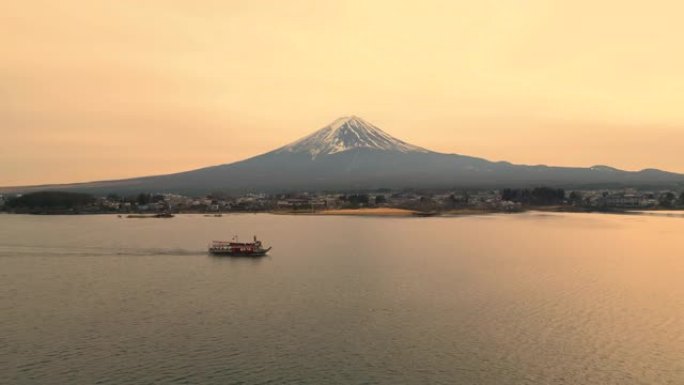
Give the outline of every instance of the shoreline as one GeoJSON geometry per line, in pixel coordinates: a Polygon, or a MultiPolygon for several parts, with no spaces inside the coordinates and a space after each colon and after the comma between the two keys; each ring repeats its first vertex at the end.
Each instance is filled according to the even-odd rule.
{"type": "Polygon", "coordinates": [[[415,216],[416,211],[398,208],[388,208],[370,208],[348,209],[334,209],[321,211],[318,215],[357,216],[369,216],[398,217],[415,216]]]}
{"type": "MultiPolygon", "coordinates": [[[[344,216],[367,217],[447,217],[470,216],[500,214],[519,214],[529,212],[569,213],[628,215],[670,215],[675,216],[684,215],[684,209],[623,209],[597,210],[581,209],[563,206],[536,206],[534,207],[524,207],[515,211],[474,208],[464,208],[429,212],[399,208],[388,207],[370,208],[354,208],[307,211],[276,210],[270,211],[242,211],[215,213],[199,212],[176,212],[172,215],[202,215],[208,217],[217,217],[241,214],[261,214],[307,216],[344,216]]],[[[140,218],[167,219],[155,213],[144,213],[90,212],[0,212],[0,215],[66,216],[99,215],[115,215],[123,219],[136,219],[140,218]]]]}

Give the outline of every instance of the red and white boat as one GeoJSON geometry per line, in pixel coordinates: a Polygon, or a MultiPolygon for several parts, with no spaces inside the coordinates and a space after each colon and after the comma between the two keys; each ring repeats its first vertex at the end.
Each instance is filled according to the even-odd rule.
{"type": "Polygon", "coordinates": [[[233,241],[213,241],[208,250],[210,254],[222,256],[243,256],[256,257],[265,256],[272,247],[264,248],[261,241],[257,240],[256,236],[254,236],[254,241],[245,243],[239,242],[235,236],[233,241]]]}

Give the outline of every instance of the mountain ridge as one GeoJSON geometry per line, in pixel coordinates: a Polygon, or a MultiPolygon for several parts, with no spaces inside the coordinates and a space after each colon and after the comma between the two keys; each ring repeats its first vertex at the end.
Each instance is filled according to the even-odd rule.
{"type": "Polygon", "coordinates": [[[23,192],[49,189],[103,193],[171,192],[182,193],[208,193],[217,191],[238,192],[262,192],[332,190],[354,190],[380,188],[495,188],[540,185],[561,186],[618,185],[631,187],[644,186],[684,185],[684,175],[649,168],[638,171],[626,171],[598,164],[589,168],[536,165],[517,165],[505,161],[493,162],[486,159],[464,155],[435,152],[398,139],[353,114],[338,119],[311,134],[271,151],[240,161],[171,174],[71,184],[12,187],[0,188],[4,192],[23,192]]]}

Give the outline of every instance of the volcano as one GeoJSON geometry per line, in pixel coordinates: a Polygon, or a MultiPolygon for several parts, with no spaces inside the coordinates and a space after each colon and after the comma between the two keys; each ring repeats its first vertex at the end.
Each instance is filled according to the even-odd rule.
{"type": "Polygon", "coordinates": [[[379,128],[356,116],[346,116],[338,119],[310,135],[270,152],[238,162],[172,174],[128,179],[77,184],[5,188],[5,191],[65,190],[98,193],[120,193],[129,194],[143,192],[197,194],[220,191],[237,193],[254,192],[320,191],[346,191],[385,188],[398,189],[407,188],[445,189],[450,188],[490,188],[532,186],[552,186],[580,188],[658,186],[674,186],[684,184],[684,175],[652,169],[631,172],[604,166],[584,168],[517,165],[506,162],[494,162],[475,157],[435,152],[397,139],[379,128]]]}

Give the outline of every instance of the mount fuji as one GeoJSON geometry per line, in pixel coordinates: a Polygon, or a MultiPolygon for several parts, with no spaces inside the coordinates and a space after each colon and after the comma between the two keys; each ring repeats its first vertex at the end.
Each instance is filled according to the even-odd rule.
{"type": "Polygon", "coordinates": [[[412,145],[395,138],[373,125],[356,116],[338,118],[329,125],[317,131],[312,134],[275,151],[275,153],[310,153],[312,160],[320,156],[326,156],[356,149],[367,149],[383,151],[394,151],[403,153],[414,152],[428,153],[429,151],[417,146],[412,145]]]}
{"type": "Polygon", "coordinates": [[[383,188],[479,188],[512,187],[540,185],[574,187],[631,186],[672,186],[684,184],[684,175],[652,169],[630,172],[606,166],[583,168],[516,165],[506,162],[495,162],[468,156],[435,152],[397,139],[375,126],[356,116],[349,116],[338,119],[310,135],[270,152],[234,163],[203,168],[179,173],[130,179],[63,185],[37,186],[1,189],[7,191],[65,190],[104,193],[173,192],[191,194],[208,193],[218,191],[235,192],[344,191],[383,188]]]}

